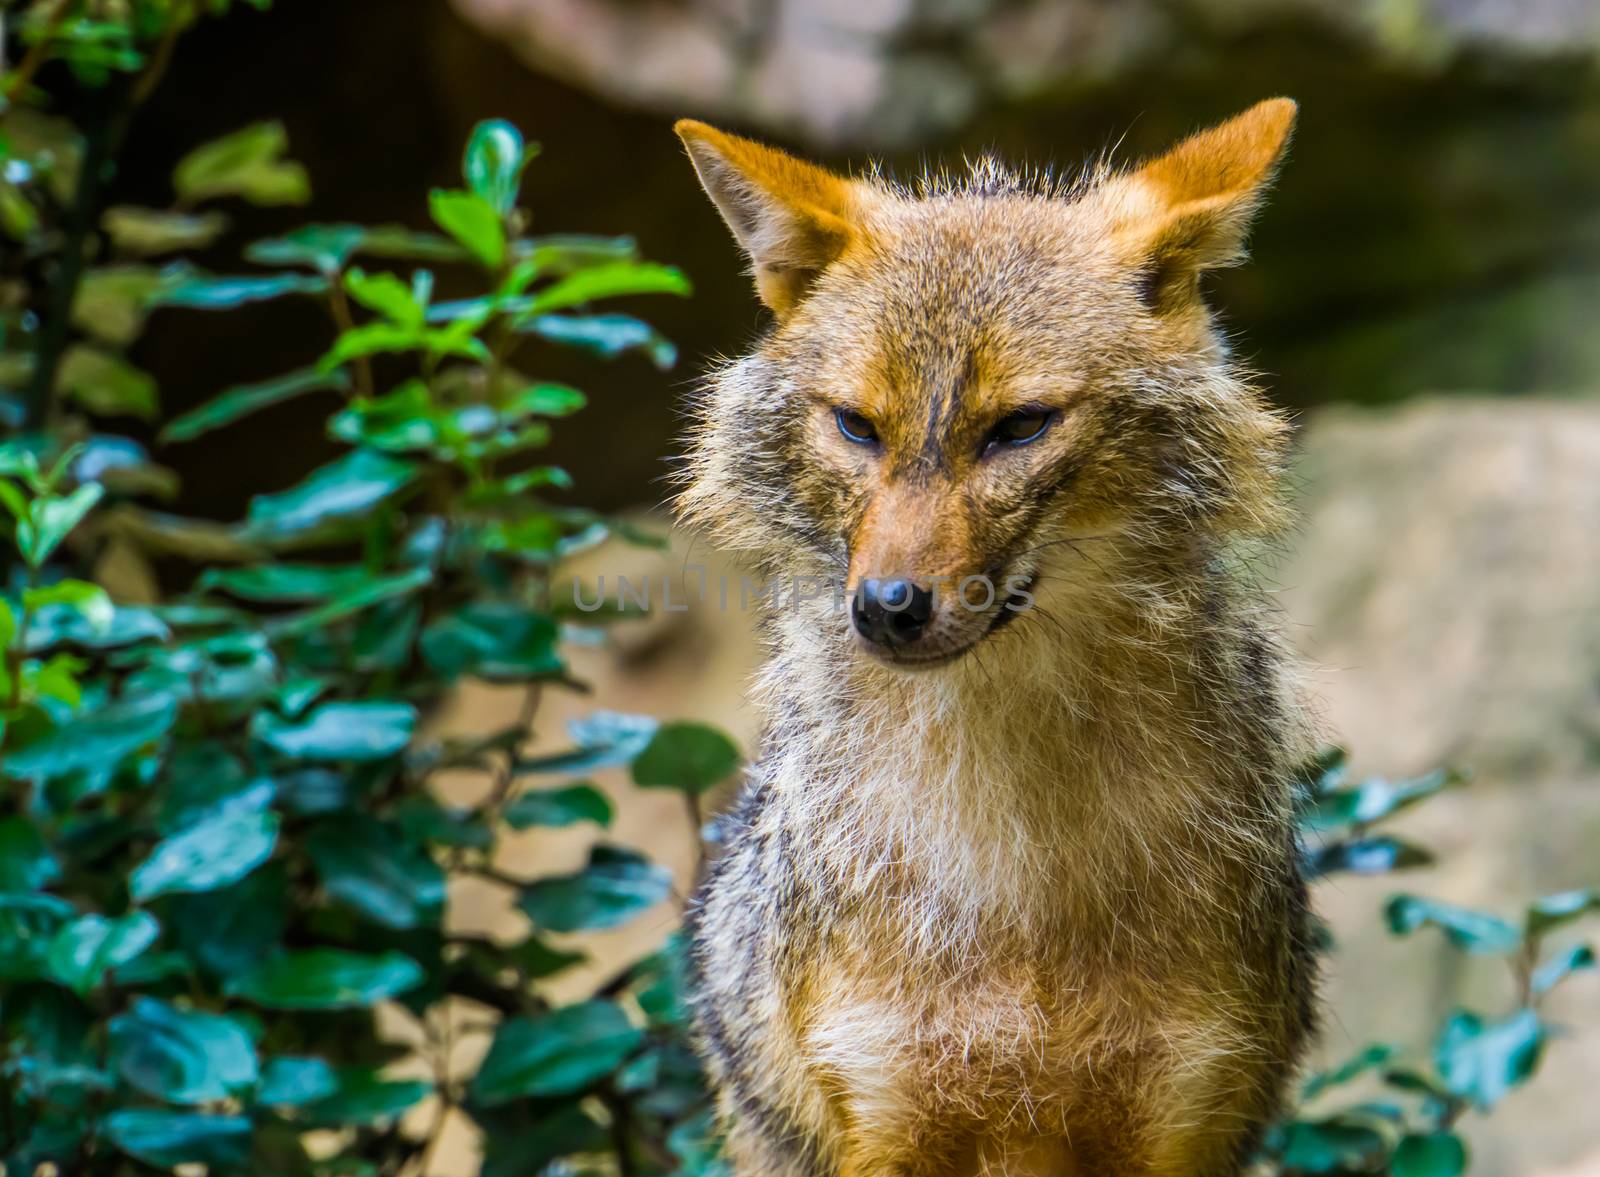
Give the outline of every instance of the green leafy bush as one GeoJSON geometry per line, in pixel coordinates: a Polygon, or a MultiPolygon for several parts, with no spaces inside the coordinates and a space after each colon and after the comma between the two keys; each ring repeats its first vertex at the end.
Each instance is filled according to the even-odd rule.
{"type": "MultiPolygon", "coordinates": [[[[673,346],[639,318],[591,309],[611,296],[688,293],[679,271],[644,261],[626,239],[528,235],[517,192],[534,150],[505,122],[480,124],[465,149],[462,186],[427,198],[435,230],[315,223],[245,248],[248,269],[216,276],[181,259],[227,232],[225,201],[303,204],[310,187],[278,124],[255,124],[192,152],[176,167],[172,208],[102,207],[106,162],[200,5],[174,0],[91,7],[47,0],[24,6],[14,26],[29,49],[0,83],[0,345],[0,501],[14,552],[0,598],[0,1154],[5,1172],[142,1173],[200,1164],[217,1173],[387,1174],[424,1168],[450,1112],[482,1129],[488,1177],[539,1173],[556,1161],[629,1174],[716,1171],[703,1079],[687,1040],[674,945],[630,966],[577,1002],[553,1007],[545,984],[585,960],[557,935],[617,927],[673,898],[671,876],[631,848],[600,841],[582,870],[532,879],[509,876],[495,853],[507,830],[611,823],[611,803],[585,777],[625,765],[638,786],[679,790],[698,825],[700,796],[736,774],[740,754],[722,734],[694,724],[599,712],[572,726],[570,748],[536,755],[527,746],[542,691],[572,687],[561,643],[604,616],[570,611],[550,593],[551,569],[568,554],[627,529],[558,499],[571,480],[537,458],[556,420],[584,407],[580,392],[527,375],[518,366],[531,343],[672,364],[673,346]],[[346,448],[295,485],[258,494],[236,525],[178,518],[153,508],[175,480],[116,420],[162,421],[161,443],[182,446],[294,397],[331,397],[328,434],[346,448]],[[226,390],[194,410],[166,420],[156,380],[127,357],[149,314],[214,313],[273,299],[312,300],[330,320],[321,362],[226,390]],[[157,605],[113,600],[92,573],[114,543],[189,561],[190,589],[157,605]],[[450,738],[426,720],[468,677],[521,688],[526,701],[518,721],[483,738],[450,738]],[[527,926],[509,942],[450,930],[450,883],[470,877],[512,889],[527,926]],[[34,79],[53,60],[104,98],[84,127],[48,114],[34,79]],[[441,775],[467,767],[492,781],[475,805],[450,807],[435,789],[441,775]],[[465,1075],[450,1062],[461,1036],[487,1040],[480,1065],[465,1075]],[[434,298],[442,266],[477,283],[471,298],[434,298]],[[385,1033],[394,1018],[416,1031],[409,1045],[385,1033]]],[[[1550,1035],[1539,1000],[1594,955],[1583,944],[1545,952],[1544,937],[1597,903],[1593,891],[1541,899],[1519,925],[1404,895],[1386,913],[1397,934],[1436,927],[1459,949],[1509,958],[1517,990],[1507,1013],[1451,1013],[1432,1058],[1417,1063],[1382,1043],[1305,1085],[1307,1110],[1272,1134],[1265,1159],[1280,1173],[1456,1174],[1466,1163],[1454,1124],[1529,1078],[1550,1035]],[[1349,1085],[1377,1079],[1384,1095],[1333,1107],[1349,1085]]],[[[1449,781],[1350,784],[1332,757],[1307,774],[1305,828],[1313,871],[1371,873],[1425,865],[1427,853],[1372,827],[1449,781]]]]}
{"type": "MultiPolygon", "coordinates": [[[[1466,1112],[1489,1112],[1504,1095],[1533,1077],[1554,1027],[1539,1013],[1542,999],[1575,972],[1595,967],[1595,953],[1587,943],[1568,943],[1550,949],[1545,938],[1589,912],[1600,910],[1600,890],[1578,890],[1540,898],[1527,906],[1519,922],[1406,893],[1394,895],[1384,909],[1387,926],[1397,937],[1436,928],[1456,951],[1504,959],[1513,989],[1506,1009],[1492,1013],[1457,1009],[1449,1012],[1437,1030],[1431,1055],[1417,1060],[1393,1043],[1371,1043],[1332,1069],[1308,1076],[1301,1089],[1302,1109],[1270,1135],[1266,1152],[1275,1172],[1286,1174],[1392,1174],[1396,1177],[1453,1177],[1468,1170],[1468,1151],[1455,1126],[1466,1112]],[[1362,1098],[1339,1100],[1352,1085],[1366,1087],[1362,1098]]],[[[1371,828],[1396,813],[1435,795],[1459,779],[1443,771],[1405,782],[1347,780],[1344,754],[1334,749],[1308,767],[1300,784],[1308,867],[1313,879],[1340,872],[1377,874],[1429,865],[1433,858],[1424,848],[1371,828]]]]}
{"type": "MultiPolygon", "coordinates": [[[[553,1157],[608,1150],[662,1171],[704,1154],[701,1088],[666,956],[640,962],[587,1001],[553,1009],[540,983],[584,960],[546,935],[614,927],[671,898],[671,875],[630,849],[601,842],[582,871],[522,881],[500,868],[495,847],[507,830],[611,821],[611,805],[582,775],[638,761],[641,783],[698,794],[738,768],[727,739],[698,726],[601,713],[573,727],[571,750],[535,757],[526,749],[542,690],[570,686],[560,647],[575,621],[550,594],[552,565],[617,530],[599,515],[549,499],[571,480],[537,458],[555,421],[585,406],[578,390],[528,376],[516,364],[531,342],[671,364],[673,347],[639,318],[590,308],[613,296],[689,293],[681,272],[642,260],[628,239],[527,235],[517,192],[534,150],[505,122],[480,124],[464,151],[462,187],[430,194],[435,231],[311,224],[244,250],[251,269],[211,275],[174,256],[217,240],[228,224],[216,201],[301,204],[310,189],[277,124],[254,125],[191,152],[175,169],[173,208],[109,208],[74,229],[84,175],[58,185],[60,161],[82,162],[89,148],[72,124],[56,121],[46,143],[6,137],[7,266],[7,440],[0,448],[0,495],[15,553],[0,606],[0,1159],[6,1171],[139,1172],[200,1163],[218,1172],[393,1173],[428,1156],[449,1109],[471,1116],[486,1132],[486,1173],[536,1172],[553,1157]],[[227,527],[152,510],[173,479],[137,441],[107,429],[114,419],[160,419],[159,388],[125,354],[151,313],[216,312],[284,297],[321,301],[331,322],[325,356],[314,366],[231,389],[163,426],[162,442],[184,445],[289,398],[334,394],[328,431],[346,450],[295,485],[255,496],[243,521],[227,527]],[[192,589],[160,605],[115,602],[89,575],[112,542],[193,560],[192,589]],[[527,700],[516,723],[481,739],[431,733],[425,720],[466,677],[521,687],[527,700]],[[514,889],[529,922],[517,941],[453,933],[444,920],[450,881],[474,875],[514,889]],[[477,805],[447,807],[433,783],[461,767],[484,771],[493,783],[477,805]],[[452,1039],[471,1032],[492,1038],[476,1074],[450,1071],[452,1039]],[[446,302],[432,296],[439,266],[474,276],[479,294],[446,302]],[[421,1046],[391,1042],[383,1014],[410,1019],[421,1046]],[[308,1154],[302,1139],[310,1129],[334,1129],[333,1146],[308,1154]]],[[[61,56],[92,86],[120,71],[150,70],[193,13],[178,3],[88,29],[61,5],[38,4],[22,26],[37,48],[3,84],[21,96],[42,59],[61,56]],[[115,30],[123,50],[99,73],[87,66],[115,30]]]]}

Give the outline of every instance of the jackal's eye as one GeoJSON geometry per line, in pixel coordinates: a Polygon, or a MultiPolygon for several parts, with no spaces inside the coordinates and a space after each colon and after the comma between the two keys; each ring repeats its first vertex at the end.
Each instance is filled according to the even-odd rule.
{"type": "Polygon", "coordinates": [[[835,412],[835,417],[838,428],[842,435],[852,442],[863,445],[875,445],[878,440],[877,432],[871,421],[862,414],[846,408],[838,408],[835,412]]]}
{"type": "Polygon", "coordinates": [[[1044,409],[1022,409],[1009,414],[996,424],[985,439],[982,451],[986,454],[1001,446],[1020,446],[1028,444],[1043,435],[1051,423],[1055,415],[1053,411],[1044,409]]]}

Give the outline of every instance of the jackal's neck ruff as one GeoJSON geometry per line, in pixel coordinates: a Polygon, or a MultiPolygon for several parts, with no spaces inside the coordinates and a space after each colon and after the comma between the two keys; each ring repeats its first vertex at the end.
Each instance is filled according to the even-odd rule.
{"type": "Polygon", "coordinates": [[[902,189],[877,179],[847,180],[693,123],[681,128],[704,182],[748,252],[777,323],[753,353],[713,374],[698,404],[681,511],[772,577],[904,578],[907,583],[1016,578],[1033,603],[967,608],[947,597],[910,639],[872,646],[830,600],[782,601],[766,620],[771,652],[757,691],[771,721],[758,780],[843,902],[891,897],[912,945],[938,951],[976,934],[1154,936],[1133,911],[1159,910],[1167,936],[1189,903],[1251,919],[1248,866],[1281,854],[1287,825],[1280,774],[1300,732],[1245,554],[1277,530],[1283,423],[1234,367],[1199,293],[1199,273],[1238,258],[1244,230],[1287,135],[1293,104],[1269,102],[1132,173],[1102,169],[1069,186],[1020,181],[985,162],[969,178],[902,189]]]}

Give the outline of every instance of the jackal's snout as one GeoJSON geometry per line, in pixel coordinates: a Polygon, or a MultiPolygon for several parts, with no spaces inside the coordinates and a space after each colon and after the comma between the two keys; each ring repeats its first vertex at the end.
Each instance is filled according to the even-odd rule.
{"type": "Polygon", "coordinates": [[[1017,609],[1017,579],[996,571],[961,493],[912,481],[891,480],[877,488],[850,540],[849,617],[858,646],[877,660],[901,667],[927,667],[955,660],[988,635],[1003,612],[1017,609]]]}

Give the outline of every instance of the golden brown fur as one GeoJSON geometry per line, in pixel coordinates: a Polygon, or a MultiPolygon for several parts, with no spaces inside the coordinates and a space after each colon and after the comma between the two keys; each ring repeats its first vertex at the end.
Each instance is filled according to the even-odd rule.
{"type": "Polygon", "coordinates": [[[756,693],[770,720],[763,750],[692,918],[699,1024],[739,1177],[914,1177],[1237,1174],[1276,1107],[1308,1031],[1313,971],[1285,777],[1303,741],[1298,709],[1248,565],[1250,550],[1282,524],[1277,487],[1285,426],[1232,367],[1197,291],[1200,270],[1231,261],[1289,131],[1294,104],[1274,99],[1131,173],[1099,172],[1068,188],[1016,179],[985,160],[965,183],[937,180],[916,191],[836,176],[695,122],[678,125],[704,183],[746,249],[776,324],[751,354],[713,374],[699,403],[681,512],[774,578],[903,576],[946,585],[918,658],[865,650],[831,597],[780,596],[765,621],[772,651],[756,693]],[[1022,583],[1033,607],[964,607],[949,588],[974,575],[1022,583]],[[1025,447],[990,445],[995,423],[1020,410],[1050,421],[1025,447]],[[838,409],[872,422],[871,446],[840,436],[838,409]]]}

